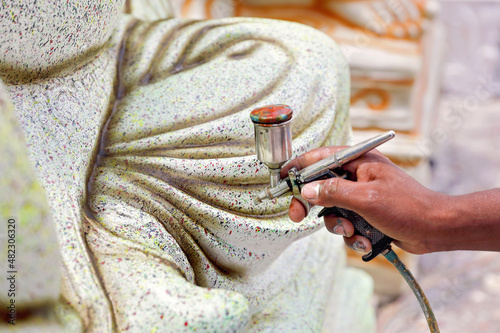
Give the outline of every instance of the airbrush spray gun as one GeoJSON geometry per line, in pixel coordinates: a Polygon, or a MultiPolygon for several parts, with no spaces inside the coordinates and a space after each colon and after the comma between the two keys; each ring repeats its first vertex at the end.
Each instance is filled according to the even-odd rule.
{"type": "MultiPolygon", "coordinates": [[[[282,196],[291,194],[303,204],[308,215],[311,205],[301,197],[300,191],[305,184],[315,181],[335,177],[345,178],[349,175],[342,169],[343,165],[358,158],[396,136],[394,131],[389,131],[340,151],[300,170],[293,167],[288,171],[288,177],[281,179],[280,175],[281,167],[292,157],[292,145],[291,124],[293,112],[289,106],[280,104],[262,106],[252,111],[250,115],[254,128],[257,158],[268,167],[270,174],[270,186],[265,189],[258,194],[258,201],[271,200],[282,196]]],[[[361,216],[355,212],[339,207],[325,207],[319,212],[318,217],[332,214],[349,220],[353,225],[356,234],[366,237],[372,243],[372,250],[361,258],[366,262],[371,260],[380,254],[384,255],[398,270],[403,276],[418,299],[428,323],[431,332],[439,332],[438,325],[428,301],[420,287],[410,272],[391,248],[392,239],[371,225],[361,216]]]]}
{"type": "MultiPolygon", "coordinates": [[[[258,194],[259,201],[270,200],[290,193],[304,205],[307,215],[310,209],[310,204],[302,198],[300,192],[303,186],[307,183],[326,178],[339,177],[345,178],[346,174],[341,167],[345,164],[361,156],[394,137],[395,133],[390,131],[338,152],[299,171],[294,167],[288,171],[288,177],[282,180],[280,178],[280,168],[292,155],[291,121],[293,112],[290,107],[283,105],[271,105],[256,109],[251,112],[251,118],[254,124],[257,158],[269,168],[271,180],[270,186],[258,194]]],[[[370,225],[359,215],[352,211],[338,207],[324,208],[317,217],[332,214],[343,217],[351,221],[356,233],[369,239],[372,244],[372,251],[363,257],[363,261],[369,261],[388,248],[392,239],[370,225]]]]}

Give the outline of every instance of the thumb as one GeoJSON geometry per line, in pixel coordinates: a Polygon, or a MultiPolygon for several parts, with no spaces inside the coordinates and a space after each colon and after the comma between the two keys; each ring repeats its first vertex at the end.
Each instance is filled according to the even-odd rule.
{"type": "Polygon", "coordinates": [[[339,178],[330,178],[330,179],[318,181],[306,184],[302,189],[301,192],[302,197],[307,201],[315,205],[326,207],[338,206],[349,209],[354,210],[352,206],[357,201],[356,197],[357,197],[356,193],[360,191],[358,188],[360,184],[356,182],[339,178]]]}

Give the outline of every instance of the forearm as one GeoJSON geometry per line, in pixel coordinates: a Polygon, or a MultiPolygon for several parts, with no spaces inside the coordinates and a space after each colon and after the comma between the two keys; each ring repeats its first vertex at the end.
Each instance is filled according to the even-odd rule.
{"type": "Polygon", "coordinates": [[[427,242],[430,252],[440,251],[463,250],[475,250],[500,251],[500,188],[491,190],[456,196],[446,196],[443,200],[444,202],[438,204],[431,215],[430,220],[431,226],[427,242]]]}

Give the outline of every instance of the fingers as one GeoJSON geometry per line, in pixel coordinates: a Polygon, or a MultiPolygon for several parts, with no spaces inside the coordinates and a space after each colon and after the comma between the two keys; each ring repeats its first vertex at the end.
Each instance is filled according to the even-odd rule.
{"type": "Polygon", "coordinates": [[[292,199],[289,208],[289,218],[294,222],[301,222],[306,216],[306,211],[303,205],[297,199],[293,198],[292,199]]]}
{"type": "Polygon", "coordinates": [[[344,165],[343,168],[346,171],[356,176],[358,170],[362,165],[367,164],[365,165],[377,163],[386,164],[393,164],[389,159],[378,151],[379,150],[374,149],[366,154],[344,165]]]}
{"type": "Polygon", "coordinates": [[[333,215],[329,215],[324,217],[325,225],[328,231],[334,234],[344,236],[344,240],[347,246],[352,249],[360,252],[367,253],[371,250],[372,247],[370,242],[367,238],[358,235],[354,235],[354,228],[352,224],[349,220],[342,218],[337,217],[333,215]]]}
{"type": "Polygon", "coordinates": [[[355,236],[348,238],[344,237],[344,241],[346,245],[350,248],[359,252],[366,253],[370,252],[372,250],[372,246],[370,242],[367,238],[364,237],[359,235],[355,235],[355,236]]]}
{"type": "Polygon", "coordinates": [[[325,225],[328,231],[337,235],[340,235],[345,237],[349,237],[353,236],[354,232],[354,228],[352,224],[349,220],[332,215],[328,215],[324,217],[325,225]]]}
{"type": "MultiPolygon", "coordinates": [[[[344,236],[344,240],[347,246],[352,249],[361,252],[366,253],[370,252],[372,247],[370,241],[366,238],[358,235],[354,235],[354,228],[352,224],[349,220],[331,215],[324,216],[325,225],[328,231],[334,234],[344,236]]],[[[293,198],[290,205],[289,216],[292,221],[299,222],[305,218],[305,210],[302,204],[297,199],[293,198]]]]}
{"type": "Polygon", "coordinates": [[[328,215],[324,217],[325,225],[328,231],[334,234],[344,236],[344,240],[347,246],[352,249],[360,252],[367,253],[371,251],[372,247],[370,241],[366,238],[362,236],[358,235],[354,235],[354,228],[352,224],[349,220],[342,218],[337,217],[333,215],[328,215]]]}
{"type": "MultiPolygon", "coordinates": [[[[337,146],[333,147],[324,147],[315,149],[299,156],[292,160],[284,166],[282,167],[281,174],[282,179],[288,175],[288,170],[293,167],[295,167],[300,170],[320,160],[330,156],[347,147],[345,146],[337,146]]],[[[350,173],[355,174],[358,167],[364,163],[373,162],[392,163],[390,160],[375,149],[361,157],[344,165],[343,168],[350,173]]]]}
{"type": "Polygon", "coordinates": [[[303,198],[312,204],[324,207],[330,207],[337,206],[353,210],[358,210],[365,200],[367,191],[366,192],[367,183],[354,182],[349,180],[338,178],[331,178],[324,180],[318,181],[306,184],[301,190],[301,194],[303,198]]]}

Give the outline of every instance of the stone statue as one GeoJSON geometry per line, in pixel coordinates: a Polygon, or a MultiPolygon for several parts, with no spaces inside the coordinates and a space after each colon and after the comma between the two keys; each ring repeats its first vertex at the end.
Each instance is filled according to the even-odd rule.
{"type": "MultiPolygon", "coordinates": [[[[352,324],[369,328],[374,322],[368,302],[352,303],[370,297],[369,279],[350,304],[345,280],[360,281],[359,273],[345,273],[342,242],[321,231],[322,221],[312,212],[304,223],[296,224],[287,219],[288,199],[256,204],[254,197],[268,182],[267,169],[255,158],[250,110],[270,103],[287,103],[294,109],[293,137],[295,155],[323,145],[344,144],[349,142],[349,73],[343,57],[333,40],[315,30],[299,24],[260,19],[239,18],[199,21],[172,18],[146,22],[121,13],[123,1],[97,3],[91,0],[59,2],[20,2],[8,0],[1,4],[0,25],[5,33],[0,36],[0,73],[24,136],[31,165],[46,194],[59,245],[62,264],[60,327],[93,332],[129,331],[133,332],[198,330],[214,332],[320,330],[331,294],[338,302],[332,310],[352,309],[352,324]]],[[[135,8],[132,0],[124,10],[135,8]]]]}

